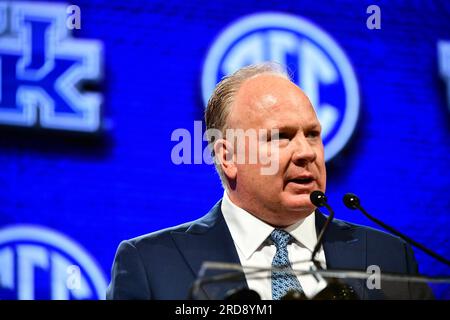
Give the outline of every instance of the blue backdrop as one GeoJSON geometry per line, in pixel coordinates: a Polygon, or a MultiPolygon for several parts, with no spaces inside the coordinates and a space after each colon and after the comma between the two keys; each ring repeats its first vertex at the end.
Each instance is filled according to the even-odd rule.
{"type": "MultiPolygon", "coordinates": [[[[345,208],[341,200],[344,193],[351,191],[359,195],[368,211],[445,256],[450,257],[449,178],[449,113],[446,84],[439,71],[438,41],[450,41],[450,3],[446,1],[204,1],[200,0],[186,1],[108,1],[74,1],[81,10],[81,29],[72,30],[72,39],[97,40],[96,58],[101,57],[103,78],[84,85],[82,89],[94,91],[102,96],[101,131],[95,134],[77,134],[58,130],[2,125],[0,132],[0,298],[79,298],[90,299],[105,298],[98,292],[109,280],[109,272],[119,241],[198,218],[206,213],[222,195],[223,191],[212,164],[173,164],[171,157],[172,148],[178,143],[171,140],[172,132],[179,127],[194,132],[194,121],[203,119],[202,77],[206,56],[225,30],[247,15],[270,12],[288,14],[306,20],[323,31],[339,45],[352,67],[358,87],[359,115],[352,137],[343,150],[327,163],[329,201],[336,209],[336,217],[358,223],[372,225],[364,217],[345,208]],[[56,282],[76,271],[58,268],[74,264],[82,266],[81,273],[92,289],[82,293],[65,293],[56,282]],[[366,7],[375,3],[381,8],[381,29],[368,30],[366,7]],[[46,235],[55,242],[45,241],[46,235]]],[[[416,250],[421,271],[426,274],[449,274],[449,269],[416,250]]],[[[2,27],[7,19],[0,14],[0,31],[9,30],[2,27]]],[[[7,42],[0,32],[0,52],[7,42]]],[[[5,81],[1,90],[12,90],[5,81]]],[[[450,293],[441,291],[439,297],[448,297],[450,293]]],[[[51,1],[48,6],[61,2],[51,1]]]]}

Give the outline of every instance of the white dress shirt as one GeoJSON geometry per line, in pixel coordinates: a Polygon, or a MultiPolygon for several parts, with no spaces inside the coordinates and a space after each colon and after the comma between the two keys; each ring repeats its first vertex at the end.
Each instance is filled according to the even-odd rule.
{"type": "MultiPolygon", "coordinates": [[[[247,267],[271,268],[273,258],[276,252],[276,248],[269,236],[275,228],[264,222],[248,212],[234,204],[229,198],[225,190],[221,206],[221,210],[234,242],[242,266],[244,271],[249,288],[258,292],[263,300],[272,300],[271,277],[270,272],[250,274],[251,270],[247,267]]],[[[295,239],[287,247],[289,259],[294,270],[308,270],[313,266],[312,262],[300,263],[295,263],[301,261],[310,260],[312,252],[317,242],[317,237],[315,225],[315,214],[314,212],[307,217],[288,227],[284,228],[295,239]]],[[[311,298],[319,292],[326,286],[326,282],[320,277],[318,282],[312,275],[298,275],[297,277],[307,297],[311,298]]],[[[316,257],[324,269],[326,266],[325,255],[322,246],[316,257]]]]}

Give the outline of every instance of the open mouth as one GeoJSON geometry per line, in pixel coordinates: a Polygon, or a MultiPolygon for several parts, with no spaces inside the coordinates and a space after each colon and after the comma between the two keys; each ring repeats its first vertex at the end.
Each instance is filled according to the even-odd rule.
{"type": "Polygon", "coordinates": [[[298,178],[289,180],[289,182],[291,182],[302,185],[307,185],[313,182],[314,180],[314,179],[310,177],[305,177],[307,178],[298,178]]]}

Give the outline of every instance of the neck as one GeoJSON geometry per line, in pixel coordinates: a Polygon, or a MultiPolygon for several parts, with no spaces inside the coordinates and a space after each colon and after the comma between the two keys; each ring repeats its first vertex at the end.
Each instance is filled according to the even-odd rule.
{"type": "Polygon", "coordinates": [[[257,218],[272,226],[276,228],[285,228],[290,226],[305,218],[315,211],[308,208],[305,208],[305,210],[299,211],[292,211],[280,209],[274,210],[268,207],[261,203],[256,203],[254,200],[244,201],[240,198],[236,192],[231,191],[227,190],[225,192],[232,203],[242,209],[248,212],[257,218]]]}

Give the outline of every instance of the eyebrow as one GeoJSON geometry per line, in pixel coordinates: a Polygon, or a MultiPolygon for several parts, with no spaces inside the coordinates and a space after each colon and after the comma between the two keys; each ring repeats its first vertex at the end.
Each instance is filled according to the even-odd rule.
{"type": "Polygon", "coordinates": [[[309,130],[316,130],[321,131],[322,129],[321,125],[319,124],[321,123],[317,123],[310,125],[306,126],[306,129],[309,130]]]}
{"type": "MultiPolygon", "coordinates": [[[[280,131],[296,131],[297,129],[297,127],[288,125],[282,125],[280,126],[275,126],[270,128],[269,130],[273,130],[277,129],[280,131]]],[[[320,123],[313,123],[315,124],[308,125],[303,129],[307,130],[316,130],[321,131],[322,129],[320,123]]]]}

